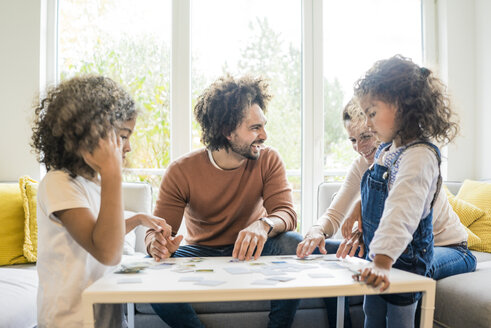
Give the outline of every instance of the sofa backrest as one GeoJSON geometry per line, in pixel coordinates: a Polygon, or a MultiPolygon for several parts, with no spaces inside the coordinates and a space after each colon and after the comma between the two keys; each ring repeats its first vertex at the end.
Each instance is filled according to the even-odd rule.
{"type": "MultiPolygon", "coordinates": [[[[152,213],[153,200],[152,197],[152,189],[151,185],[147,183],[129,182],[124,182],[123,185],[123,197],[124,207],[126,211],[152,213]]],[[[140,252],[146,254],[146,251],[144,243],[144,238],[147,228],[143,226],[138,226],[135,230],[136,237],[135,248],[135,252],[140,252]]]]}

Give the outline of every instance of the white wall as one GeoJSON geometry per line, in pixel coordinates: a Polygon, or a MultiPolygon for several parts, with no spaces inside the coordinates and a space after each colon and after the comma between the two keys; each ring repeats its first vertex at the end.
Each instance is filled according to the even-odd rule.
{"type": "Polygon", "coordinates": [[[39,166],[30,150],[30,137],[31,133],[29,121],[32,111],[31,107],[35,95],[39,92],[40,78],[40,23],[41,1],[0,1],[0,97],[1,101],[0,114],[0,181],[15,181],[22,175],[28,174],[34,178],[39,178],[39,166]]]}
{"type": "Polygon", "coordinates": [[[487,0],[477,0],[475,9],[476,13],[476,102],[476,148],[476,177],[482,179],[491,179],[491,146],[490,142],[491,138],[491,19],[491,1],[487,0]]]}
{"type": "MultiPolygon", "coordinates": [[[[448,149],[448,179],[453,180],[491,178],[491,147],[489,143],[491,136],[491,97],[491,30],[491,0],[438,0],[437,5],[438,20],[437,25],[440,74],[447,83],[460,117],[462,134],[448,149]]],[[[0,97],[2,101],[0,109],[0,181],[15,180],[21,175],[28,174],[35,178],[39,178],[39,166],[30,150],[30,128],[29,119],[32,114],[32,104],[40,88],[40,80],[45,79],[46,61],[44,56],[45,48],[40,46],[42,34],[46,32],[41,20],[46,0],[32,1],[0,1],[0,97]]]]}

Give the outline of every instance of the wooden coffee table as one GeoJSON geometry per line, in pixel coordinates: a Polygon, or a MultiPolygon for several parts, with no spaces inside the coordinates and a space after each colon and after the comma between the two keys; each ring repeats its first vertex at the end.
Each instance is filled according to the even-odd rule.
{"type": "MultiPolygon", "coordinates": [[[[151,266],[138,273],[128,274],[110,273],[87,288],[82,295],[85,327],[94,327],[93,304],[100,303],[159,303],[235,301],[305,298],[338,297],[338,306],[337,327],[343,327],[344,296],[372,294],[380,294],[379,290],[374,289],[352,279],[352,270],[363,265],[366,261],[356,258],[350,258],[345,261],[334,261],[332,255],[324,256],[312,256],[312,260],[300,261],[294,256],[262,256],[257,261],[239,262],[230,262],[232,257],[186,258],[169,259],[157,266],[153,260],[146,259],[151,266]],[[267,285],[269,278],[274,277],[294,277],[288,281],[279,281],[272,285],[267,285]],[[213,285],[196,284],[195,279],[203,279],[199,282],[216,281],[221,283],[213,285]],[[179,268],[190,272],[177,272],[179,268]],[[285,273],[275,275],[274,271],[285,273]],[[210,269],[214,271],[199,271],[210,269]]],[[[390,274],[391,284],[386,293],[423,292],[421,315],[421,328],[432,328],[435,296],[435,280],[396,269],[392,269],[390,274]]],[[[129,316],[131,326],[133,318],[129,316]]]]}

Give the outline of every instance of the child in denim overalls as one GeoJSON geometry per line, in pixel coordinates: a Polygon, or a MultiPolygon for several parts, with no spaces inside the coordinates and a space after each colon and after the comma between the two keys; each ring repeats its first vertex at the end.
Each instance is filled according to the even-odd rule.
{"type": "MultiPolygon", "coordinates": [[[[365,174],[361,182],[363,235],[367,257],[372,263],[354,278],[382,290],[388,289],[389,283],[389,269],[393,267],[422,275],[430,276],[430,268],[433,255],[432,209],[441,184],[439,149],[429,141],[447,142],[452,140],[458,131],[458,126],[451,121],[452,113],[443,85],[428,69],[419,67],[410,60],[399,56],[395,56],[386,60],[378,61],[355,85],[355,94],[367,118],[367,124],[382,143],[377,152],[374,163],[365,174]]],[[[365,316],[365,327],[413,327],[416,307],[422,293],[406,293],[365,296],[364,306],[365,316]]]]}

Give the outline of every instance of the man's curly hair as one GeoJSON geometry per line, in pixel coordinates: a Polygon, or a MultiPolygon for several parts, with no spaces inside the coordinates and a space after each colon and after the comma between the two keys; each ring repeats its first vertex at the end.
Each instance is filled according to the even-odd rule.
{"type": "Polygon", "coordinates": [[[207,88],[199,98],[194,108],[194,114],[202,130],[201,142],[210,150],[229,149],[230,145],[226,137],[242,122],[245,110],[256,103],[265,113],[269,102],[272,97],[269,93],[269,84],[261,77],[255,78],[250,76],[246,76],[236,79],[229,75],[227,75],[215,81],[211,86],[207,88]]]}
{"type": "Polygon", "coordinates": [[[356,98],[368,97],[397,106],[396,123],[399,129],[396,133],[401,139],[403,144],[416,139],[429,140],[433,139],[444,144],[453,140],[459,130],[458,124],[452,121],[455,115],[451,110],[449,98],[446,92],[446,87],[429,69],[419,66],[401,55],[396,55],[388,59],[377,61],[371,69],[367,71],[365,75],[355,83],[354,91],[356,98]]]}
{"type": "Polygon", "coordinates": [[[87,75],[72,78],[63,82],[56,86],[49,89],[46,97],[36,106],[31,145],[36,153],[38,161],[45,164],[47,170],[66,170],[73,178],[78,175],[90,178],[94,177],[97,173],[82,159],[81,150],[92,152],[101,138],[105,138],[110,130],[119,127],[119,124],[136,118],[137,112],[134,100],[124,89],[110,78],[99,76],[87,75]]]}

